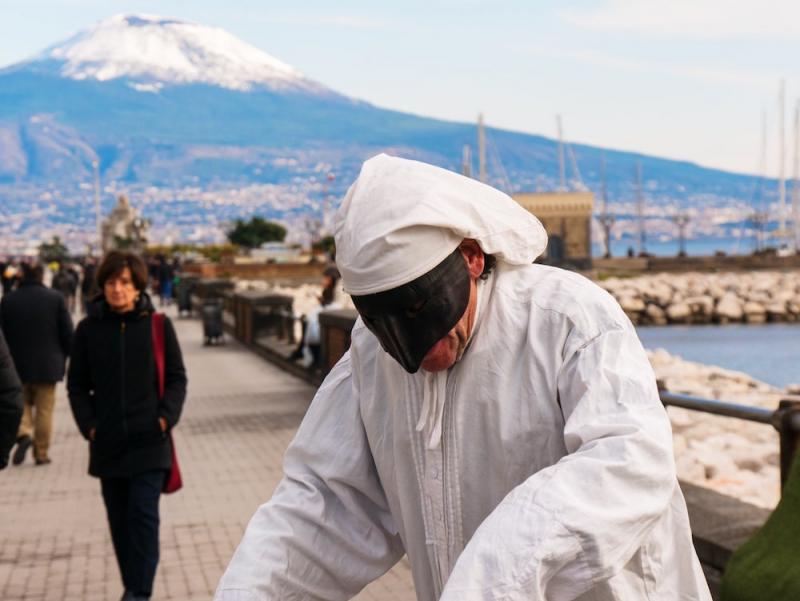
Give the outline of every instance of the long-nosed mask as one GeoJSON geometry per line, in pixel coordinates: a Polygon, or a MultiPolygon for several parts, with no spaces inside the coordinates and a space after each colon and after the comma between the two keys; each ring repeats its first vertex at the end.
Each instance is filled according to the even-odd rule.
{"type": "Polygon", "coordinates": [[[352,297],[354,304],[366,326],[378,339],[383,349],[396,360],[408,373],[416,373],[428,351],[456,325],[467,309],[470,293],[470,277],[461,251],[457,247],[450,255],[429,271],[410,282],[386,291],[352,297]]]}

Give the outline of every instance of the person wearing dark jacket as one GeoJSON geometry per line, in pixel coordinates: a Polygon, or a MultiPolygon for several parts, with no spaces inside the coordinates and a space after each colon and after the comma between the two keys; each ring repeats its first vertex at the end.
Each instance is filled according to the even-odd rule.
{"type": "Polygon", "coordinates": [[[175,274],[173,267],[167,260],[163,255],[159,257],[158,275],[159,293],[161,306],[170,304],[172,297],[173,282],[175,274]]]}
{"type": "Polygon", "coordinates": [[[82,309],[85,314],[88,310],[88,304],[99,292],[96,285],[96,263],[94,258],[88,257],[83,268],[83,274],[80,285],[82,309]]]}
{"type": "Polygon", "coordinates": [[[159,555],[159,498],[172,457],[168,431],[178,423],[185,397],[187,381],[180,346],[171,322],[164,318],[165,394],[160,398],[151,331],[153,306],[146,292],[147,270],[143,260],[131,252],[111,251],[97,269],[97,281],[102,294],[89,304],[87,317],[80,322],[75,333],[68,375],[68,393],[73,414],[81,433],[89,442],[89,474],[99,478],[115,551],[125,589],[124,601],[150,598],[159,555]]]}
{"type": "Polygon", "coordinates": [[[73,327],[64,297],[58,292],[43,285],[43,267],[39,264],[22,264],[22,279],[18,288],[2,298],[0,305],[0,318],[8,346],[22,384],[24,409],[17,437],[17,445],[12,461],[16,466],[23,462],[28,449],[32,446],[35,461],[38,466],[51,463],[49,453],[52,437],[52,425],[56,383],[64,378],[66,360],[69,354],[73,327]]]}
{"type": "Polygon", "coordinates": [[[77,274],[74,270],[63,264],[61,264],[52,281],[51,287],[61,293],[64,297],[67,303],[67,307],[70,314],[74,311],[75,301],[75,297],[78,285],[78,278],[77,274]]]}
{"type": "Polygon", "coordinates": [[[4,469],[7,465],[10,451],[15,442],[18,428],[23,409],[21,389],[21,384],[15,369],[14,364],[1,329],[0,330],[0,470],[4,469]]]}

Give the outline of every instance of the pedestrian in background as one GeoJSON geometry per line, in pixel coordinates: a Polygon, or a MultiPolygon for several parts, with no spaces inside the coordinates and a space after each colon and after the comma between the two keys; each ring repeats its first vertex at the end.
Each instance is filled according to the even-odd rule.
{"type": "Polygon", "coordinates": [[[165,256],[161,255],[159,259],[158,275],[160,304],[162,306],[170,304],[172,298],[173,280],[175,276],[175,270],[165,256]]]}
{"type": "Polygon", "coordinates": [[[0,471],[7,466],[10,450],[14,446],[23,409],[21,390],[21,385],[16,371],[1,328],[0,330],[0,471]]]}
{"type": "Polygon", "coordinates": [[[168,431],[178,423],[185,397],[187,381],[179,344],[171,322],[164,317],[164,396],[159,398],[159,383],[153,349],[152,330],[153,305],[146,291],[148,270],[142,259],[133,253],[112,250],[97,269],[97,283],[103,294],[89,304],[88,315],[77,326],[68,375],[68,393],[73,414],[82,435],[89,441],[89,474],[99,478],[114,547],[125,590],[123,601],[149,600],[159,558],[159,498],[173,457],[168,431]]]}
{"type": "Polygon", "coordinates": [[[321,311],[344,308],[348,303],[352,308],[352,304],[345,301],[346,296],[342,289],[339,273],[335,266],[331,264],[323,273],[321,283],[322,289],[319,298],[319,306],[313,309],[309,314],[304,317],[301,340],[299,346],[290,356],[290,360],[299,361],[305,367],[320,367],[321,361],[321,336],[319,320],[321,311]]]}
{"type": "Polygon", "coordinates": [[[64,297],[70,314],[74,311],[75,305],[75,297],[78,285],[78,278],[77,273],[66,265],[62,263],[54,275],[52,280],[51,287],[61,293],[64,297]]]}
{"type": "Polygon", "coordinates": [[[18,282],[18,266],[15,261],[12,259],[3,265],[2,275],[0,273],[0,282],[4,296],[11,292],[18,282]]]}
{"type": "Polygon", "coordinates": [[[88,303],[99,293],[96,282],[96,270],[97,266],[94,258],[87,258],[83,267],[83,274],[80,285],[82,306],[84,314],[88,312],[88,303]]]}
{"type": "Polygon", "coordinates": [[[52,425],[56,383],[64,379],[66,359],[69,355],[73,326],[64,297],[58,292],[44,286],[42,264],[22,264],[22,278],[18,288],[3,297],[0,307],[0,317],[8,346],[22,384],[24,409],[17,437],[17,445],[12,461],[16,466],[23,462],[28,449],[32,446],[36,465],[45,465],[51,462],[49,451],[52,439],[52,425]]]}

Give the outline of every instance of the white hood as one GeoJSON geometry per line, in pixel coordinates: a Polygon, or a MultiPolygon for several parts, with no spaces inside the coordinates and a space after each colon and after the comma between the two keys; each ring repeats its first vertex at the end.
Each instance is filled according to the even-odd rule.
{"type": "Polygon", "coordinates": [[[345,291],[353,295],[365,295],[388,290],[409,282],[429,271],[443,260],[466,238],[475,239],[486,254],[494,255],[499,261],[514,265],[530,264],[545,250],[548,236],[539,220],[507,195],[489,186],[447,170],[420,162],[381,154],[364,162],[359,176],[350,188],[336,215],[334,224],[337,261],[345,291]]]}

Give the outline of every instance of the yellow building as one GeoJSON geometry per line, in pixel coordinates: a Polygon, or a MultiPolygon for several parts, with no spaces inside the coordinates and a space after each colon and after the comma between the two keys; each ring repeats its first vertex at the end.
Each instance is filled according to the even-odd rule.
{"type": "Polygon", "coordinates": [[[580,268],[588,268],[591,263],[591,225],[594,196],[592,192],[553,192],[551,193],[519,193],[511,195],[521,206],[535,215],[543,223],[548,235],[548,245],[543,258],[549,264],[574,266],[580,268]]]}

